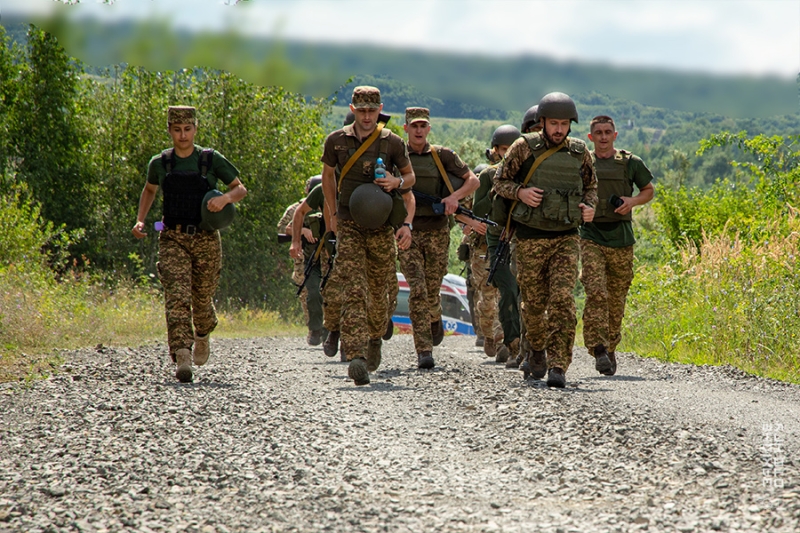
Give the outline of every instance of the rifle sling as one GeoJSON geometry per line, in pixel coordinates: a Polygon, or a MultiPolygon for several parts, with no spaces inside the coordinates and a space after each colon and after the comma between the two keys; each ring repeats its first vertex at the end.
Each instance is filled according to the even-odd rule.
{"type": "MultiPolygon", "coordinates": [[[[522,183],[520,188],[523,188],[529,181],[535,171],[542,162],[565,146],[566,139],[559,144],[549,149],[538,158],[535,159],[525,178],[522,183]]],[[[507,235],[510,231],[511,219],[511,214],[514,208],[520,200],[515,199],[511,205],[504,230],[507,235]]]]}
{"type": "Polygon", "coordinates": [[[355,163],[380,135],[385,125],[385,122],[379,122],[376,128],[373,132],[361,145],[346,162],[341,171],[337,186],[337,190],[340,194],[343,180],[346,175],[355,163]]]}
{"type": "Polygon", "coordinates": [[[439,156],[435,147],[431,145],[431,155],[446,185],[451,195],[454,193],[454,189],[450,180],[446,172],[439,156]]]}

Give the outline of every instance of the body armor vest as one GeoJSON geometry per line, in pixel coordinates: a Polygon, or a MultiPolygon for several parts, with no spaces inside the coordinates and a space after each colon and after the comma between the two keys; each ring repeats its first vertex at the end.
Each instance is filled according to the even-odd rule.
{"type": "MultiPolygon", "coordinates": [[[[392,171],[387,162],[388,137],[392,132],[386,128],[381,131],[380,136],[359,158],[343,178],[338,201],[338,212],[342,219],[352,220],[349,209],[350,197],[355,189],[361,184],[370,183],[374,180],[374,170],[376,161],[380,156],[387,165],[387,174],[392,171]]],[[[357,149],[354,137],[347,135],[345,139],[348,146],[348,157],[352,157],[357,149]]]]}
{"type": "Polygon", "coordinates": [[[213,188],[208,182],[206,175],[211,166],[213,154],[213,149],[204,149],[201,153],[197,170],[187,171],[173,171],[174,161],[174,148],[169,148],[162,152],[161,159],[166,171],[166,175],[161,186],[163,194],[163,223],[168,227],[173,228],[177,225],[186,226],[198,226],[202,220],[201,209],[203,199],[206,193],[213,188]]]}
{"type": "MultiPolygon", "coordinates": [[[[533,228],[549,231],[565,231],[576,228],[582,223],[582,213],[579,207],[583,197],[583,181],[581,173],[585,149],[585,144],[578,139],[568,138],[567,147],[549,156],[536,170],[527,184],[544,190],[541,204],[536,209],[518,201],[512,212],[512,220],[533,228]]],[[[524,162],[514,181],[522,182],[535,159],[547,151],[543,137],[540,133],[524,135],[534,155],[524,162]]]]}
{"type": "Polygon", "coordinates": [[[631,155],[629,151],[617,150],[614,157],[605,159],[596,157],[594,153],[592,154],[593,162],[597,176],[598,184],[598,204],[593,222],[609,222],[632,221],[632,214],[620,215],[614,212],[615,208],[609,201],[610,195],[623,196],[631,196],[633,192],[633,186],[626,177],[627,165],[631,155]]]}
{"type": "MultiPolygon", "coordinates": [[[[413,189],[432,196],[441,197],[444,184],[439,170],[433,158],[430,153],[424,154],[419,154],[409,151],[409,157],[416,179],[413,189]]],[[[415,216],[435,216],[432,206],[428,203],[418,201],[416,207],[415,216]]],[[[437,149],[437,146],[431,146],[431,150],[437,149]]]]}

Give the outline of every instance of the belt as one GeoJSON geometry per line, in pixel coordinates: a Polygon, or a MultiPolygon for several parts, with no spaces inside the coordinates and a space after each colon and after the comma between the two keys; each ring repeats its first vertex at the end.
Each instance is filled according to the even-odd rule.
{"type": "Polygon", "coordinates": [[[206,230],[202,229],[195,225],[185,225],[178,224],[171,226],[165,225],[166,229],[189,235],[202,234],[213,233],[213,230],[206,230]]]}

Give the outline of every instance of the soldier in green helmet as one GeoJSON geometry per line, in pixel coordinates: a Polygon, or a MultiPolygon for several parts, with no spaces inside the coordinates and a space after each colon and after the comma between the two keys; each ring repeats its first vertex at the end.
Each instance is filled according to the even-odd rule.
{"type": "Polygon", "coordinates": [[[518,279],[522,300],[522,314],[531,349],[529,367],[534,377],[541,378],[547,373],[547,386],[563,388],[566,384],[566,372],[571,362],[577,318],[573,292],[577,282],[580,239],[577,231],[580,224],[592,221],[597,200],[597,182],[591,157],[583,142],[568,136],[572,121],[579,121],[575,102],[566,94],[557,92],[545,95],[539,103],[538,112],[543,128],[542,132],[525,134],[511,145],[495,178],[495,189],[498,195],[511,200],[510,217],[515,227],[518,279]]]}
{"type": "Polygon", "coordinates": [[[593,157],[598,183],[598,201],[595,216],[591,223],[586,223],[580,228],[582,267],[580,278],[587,294],[583,317],[583,334],[585,346],[595,358],[596,370],[605,375],[615,375],[617,368],[616,348],[621,339],[621,328],[627,293],[633,279],[634,237],[632,225],[632,208],[646,204],[654,197],[653,175],[638,155],[614,147],[617,135],[614,120],[604,114],[591,119],[589,138],[594,144],[593,157]],[[635,186],[639,193],[633,195],[635,186]]]}
{"type": "Polygon", "coordinates": [[[196,146],[194,140],[197,130],[196,108],[187,106],[170,106],[167,115],[167,127],[174,146],[154,156],[149,162],[146,183],[140,197],[137,218],[131,233],[138,239],[146,237],[145,220],[160,187],[164,196],[163,217],[160,223],[158,272],[164,291],[169,352],[176,365],[176,378],[182,382],[192,382],[194,365],[203,366],[210,355],[209,335],[218,324],[213,299],[220,277],[222,256],[219,229],[231,220],[230,206],[246,196],[247,191],[238,177],[239,171],[217,151],[196,146]],[[229,189],[223,194],[207,194],[222,182],[229,189]]]}
{"type": "MultiPolygon", "coordinates": [[[[447,272],[450,238],[450,230],[448,216],[454,214],[459,206],[459,202],[471,194],[478,186],[478,179],[454,151],[448,148],[430,144],[427,139],[431,130],[429,109],[421,107],[408,107],[405,112],[404,128],[408,135],[407,148],[416,179],[414,191],[441,199],[445,209],[440,213],[435,212],[430,201],[426,202],[417,199],[413,225],[409,224],[412,234],[412,245],[399,253],[400,267],[409,285],[409,316],[411,320],[418,368],[429,369],[434,367],[433,348],[441,343],[444,336],[440,292],[441,283],[447,272]]],[[[464,223],[473,221],[464,218],[464,223]]]]}
{"type": "Polygon", "coordinates": [[[326,138],[321,159],[323,166],[322,176],[326,210],[331,216],[328,228],[337,234],[337,252],[335,268],[348,273],[340,326],[341,344],[349,360],[348,375],[357,386],[370,383],[369,372],[377,369],[380,363],[382,338],[387,331],[390,283],[397,283],[395,273],[396,246],[403,249],[411,245],[411,230],[402,222],[412,223],[414,210],[407,207],[397,216],[393,216],[395,206],[404,204],[402,197],[393,198],[391,214],[373,209],[375,204],[351,203],[351,199],[359,187],[376,185],[386,194],[413,186],[415,179],[404,141],[385,127],[386,119],[380,114],[382,107],[379,88],[360,85],[353,90],[350,108],[356,117],[353,123],[333,132],[326,138]],[[377,161],[380,157],[388,172],[376,178],[377,161]],[[398,169],[400,177],[390,173],[393,168],[398,169]],[[337,181],[337,167],[341,173],[337,181]]]}

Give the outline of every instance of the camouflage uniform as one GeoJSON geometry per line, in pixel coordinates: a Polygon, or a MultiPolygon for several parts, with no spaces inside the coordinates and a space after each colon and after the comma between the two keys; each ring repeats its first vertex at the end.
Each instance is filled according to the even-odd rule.
{"type": "Polygon", "coordinates": [[[491,258],[488,254],[488,247],[484,236],[473,232],[471,236],[471,245],[470,262],[472,274],[472,281],[475,286],[475,309],[476,319],[480,333],[487,339],[494,339],[495,343],[503,342],[503,331],[498,315],[498,301],[499,293],[495,285],[487,285],[488,274],[491,258]]]}
{"type": "MultiPolygon", "coordinates": [[[[393,228],[388,223],[376,229],[368,229],[355,222],[349,208],[350,195],[360,184],[373,182],[376,158],[382,157],[387,168],[404,168],[410,164],[403,139],[384,128],[379,136],[343,178],[337,200],[337,253],[335,270],[346,276],[340,328],[341,336],[341,345],[350,360],[367,357],[369,340],[381,339],[387,328],[391,278],[397,283],[395,275],[396,247],[393,228]]],[[[363,142],[356,134],[355,127],[351,124],[329,134],[325,141],[321,161],[329,167],[343,169],[349,158],[363,142]]],[[[354,90],[353,106],[376,108],[380,106],[380,92],[376,89],[359,87],[354,90]]]]}
{"type": "MultiPolygon", "coordinates": [[[[287,207],[277,225],[277,230],[279,234],[286,233],[286,229],[291,222],[295,212],[302,202],[296,202],[287,207]]],[[[293,258],[293,271],[291,279],[294,284],[298,286],[302,283],[304,277],[305,263],[306,257],[303,259],[293,258]]],[[[304,317],[304,323],[309,325],[308,290],[305,286],[299,296],[304,317]]]]}
{"type": "MultiPolygon", "coordinates": [[[[571,362],[577,318],[573,291],[577,282],[579,250],[578,220],[573,220],[576,229],[552,230],[541,229],[516,222],[518,283],[523,303],[522,316],[526,329],[526,335],[532,349],[538,351],[546,350],[548,369],[559,368],[566,372],[571,362]]],[[[538,150],[549,149],[553,144],[544,134],[531,133],[524,135],[512,144],[505,156],[504,163],[495,177],[495,190],[500,196],[513,200],[517,199],[517,193],[536,155],[530,144],[535,144],[538,150]]],[[[563,148],[555,154],[561,160],[572,157],[579,167],[577,179],[582,183],[582,202],[593,207],[597,202],[597,183],[590,154],[581,141],[567,137],[568,148],[563,148]]],[[[537,174],[544,176],[549,161],[545,161],[534,174],[534,178],[528,185],[535,183],[537,174]]]]}
{"type": "MultiPolygon", "coordinates": [[[[416,211],[413,221],[412,244],[408,249],[399,251],[400,267],[409,285],[409,316],[411,320],[415,347],[418,354],[425,351],[432,351],[433,345],[432,324],[441,320],[442,316],[440,290],[442,281],[447,272],[449,256],[450,231],[448,216],[434,213],[429,203],[418,199],[416,211]]],[[[420,153],[416,152],[407,144],[407,148],[416,179],[414,189],[433,196],[443,197],[451,194],[431,154],[435,149],[447,175],[462,178],[469,170],[467,165],[449,148],[426,144],[420,153]]],[[[421,121],[429,122],[429,110],[415,107],[406,109],[406,124],[421,121]]]]}
{"type": "Polygon", "coordinates": [[[598,210],[592,223],[584,224],[580,230],[581,239],[582,267],[580,278],[586,293],[586,301],[583,316],[583,334],[585,346],[591,350],[601,344],[610,353],[614,352],[621,339],[621,329],[627,293],[633,279],[634,237],[630,215],[622,216],[613,213],[614,207],[608,203],[611,193],[629,197],[633,192],[634,185],[640,190],[651,182],[654,176],[640,158],[623,150],[616,150],[613,158],[598,158],[592,153],[598,179],[598,210]]]}
{"type": "MultiPolygon", "coordinates": [[[[165,204],[164,223],[166,227],[159,235],[159,259],[157,268],[164,291],[169,352],[174,361],[177,350],[193,348],[195,332],[198,336],[205,336],[215,329],[217,322],[213,299],[220,277],[222,260],[219,232],[196,229],[193,225],[171,223],[165,204]]],[[[239,171],[223,156],[214,150],[211,165],[206,174],[208,185],[214,188],[219,180],[228,185],[238,177],[239,171]]],[[[182,158],[175,154],[169,180],[181,184],[187,179],[180,176],[199,172],[201,148],[197,145],[190,157],[182,158]]],[[[151,159],[148,165],[147,182],[163,188],[165,181],[168,177],[163,154],[158,154],[151,159]]],[[[168,109],[168,124],[196,124],[195,108],[175,106],[168,109]]]]}

